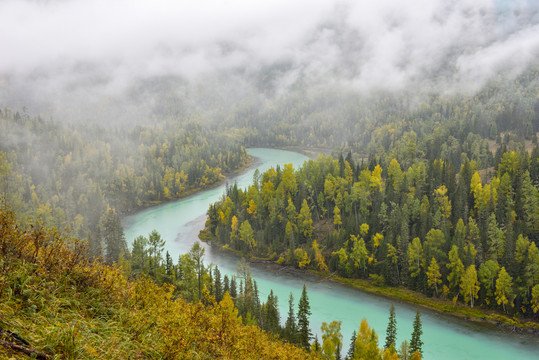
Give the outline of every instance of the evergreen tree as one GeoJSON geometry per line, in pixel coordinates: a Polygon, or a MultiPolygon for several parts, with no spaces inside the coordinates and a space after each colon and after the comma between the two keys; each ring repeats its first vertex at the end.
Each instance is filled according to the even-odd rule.
{"type": "Polygon", "coordinates": [[[157,280],[158,267],[160,267],[162,259],[162,252],[164,247],[165,241],[158,232],[154,229],[149,235],[148,239],[148,243],[149,249],[148,248],[149,264],[149,273],[153,278],[157,280]]]}
{"type": "Polygon", "coordinates": [[[141,275],[147,271],[147,239],[143,236],[139,236],[134,239],[132,247],[131,258],[131,267],[133,275],[141,275]]]}
{"type": "Polygon", "coordinates": [[[309,316],[311,315],[310,306],[305,284],[304,283],[302,294],[299,302],[297,320],[298,318],[298,344],[306,349],[309,349],[309,343],[312,336],[311,331],[309,327],[309,316]]]}
{"type": "Polygon", "coordinates": [[[258,288],[256,280],[253,280],[253,284],[254,302],[254,314],[258,321],[258,325],[262,328],[263,327],[262,312],[262,307],[260,303],[259,294],[258,288]]]}
{"type": "Polygon", "coordinates": [[[236,301],[237,297],[237,293],[236,278],[234,277],[233,276],[230,282],[230,289],[229,293],[233,300],[236,301]]]}
{"type": "Polygon", "coordinates": [[[202,278],[204,271],[204,266],[203,261],[205,249],[201,246],[198,241],[194,243],[189,252],[190,257],[193,259],[195,266],[195,270],[197,275],[198,285],[198,299],[201,300],[202,298],[202,278]]]}
{"type": "Polygon", "coordinates": [[[230,281],[229,280],[228,275],[225,274],[223,280],[223,295],[227,292],[229,292],[229,295],[231,295],[230,285],[230,281]]]}
{"type": "Polygon", "coordinates": [[[221,274],[219,269],[217,266],[214,268],[214,272],[213,276],[214,278],[215,298],[218,303],[222,300],[223,295],[226,290],[223,289],[223,285],[221,281],[221,274]]]}
{"type": "Polygon", "coordinates": [[[288,315],[285,325],[284,332],[284,338],[290,342],[291,343],[296,343],[297,339],[297,328],[295,314],[294,312],[293,295],[294,294],[290,293],[288,304],[289,302],[289,306],[288,315]]]}
{"type": "Polygon", "coordinates": [[[412,337],[410,343],[409,349],[409,353],[408,353],[410,357],[414,354],[415,351],[418,351],[421,355],[422,353],[422,347],[423,343],[421,339],[421,336],[423,332],[422,327],[419,308],[418,307],[413,325],[413,330],[412,337]]]}
{"type": "Polygon", "coordinates": [[[174,279],[173,278],[174,266],[173,261],[168,251],[166,252],[165,261],[165,268],[166,278],[166,282],[171,283],[172,283],[174,279]]]}
{"type": "Polygon", "coordinates": [[[392,304],[390,309],[390,313],[389,320],[386,332],[386,341],[384,347],[386,349],[390,348],[391,345],[395,346],[396,340],[397,329],[396,324],[395,309],[393,304],[392,304]]]}
{"type": "Polygon", "coordinates": [[[311,353],[321,355],[321,353],[322,349],[317,336],[316,336],[314,341],[310,348],[311,353]]]}
{"type": "Polygon", "coordinates": [[[269,332],[277,334],[280,332],[280,319],[278,307],[278,298],[274,295],[273,290],[270,290],[270,295],[269,293],[267,301],[263,307],[264,311],[262,312],[264,313],[263,317],[264,329],[269,332]]]}
{"type": "Polygon", "coordinates": [[[350,340],[350,346],[347,355],[345,359],[348,360],[352,360],[354,356],[355,346],[355,342],[357,337],[357,333],[354,329],[354,331],[350,340]]]}
{"type": "Polygon", "coordinates": [[[108,263],[116,262],[122,250],[126,250],[127,247],[125,237],[119,216],[118,216],[114,210],[109,208],[107,212],[103,216],[101,220],[101,232],[104,241],[106,253],[105,258],[108,263]]]}

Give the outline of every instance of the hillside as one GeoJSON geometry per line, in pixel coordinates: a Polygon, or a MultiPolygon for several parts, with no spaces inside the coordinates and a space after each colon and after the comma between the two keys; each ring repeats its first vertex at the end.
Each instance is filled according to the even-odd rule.
{"type": "Polygon", "coordinates": [[[48,359],[57,358],[134,359],[138,358],[197,359],[227,358],[232,359],[301,359],[314,357],[291,345],[285,344],[254,326],[243,326],[232,301],[228,295],[218,304],[211,300],[205,305],[200,302],[188,303],[180,298],[174,299],[172,286],[158,286],[149,278],[139,277],[134,280],[126,278],[119,268],[105,265],[97,261],[91,262],[84,256],[86,244],[75,239],[67,238],[55,230],[45,228],[39,224],[31,225],[25,230],[15,226],[15,214],[2,203],[0,208],[0,329],[2,336],[0,340],[0,358],[31,358],[31,351],[38,358],[48,359]]]}

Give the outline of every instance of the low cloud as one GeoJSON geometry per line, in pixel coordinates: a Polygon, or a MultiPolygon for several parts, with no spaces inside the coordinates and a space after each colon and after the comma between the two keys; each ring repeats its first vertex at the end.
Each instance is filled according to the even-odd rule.
{"type": "Polygon", "coordinates": [[[539,59],[539,3],[534,0],[419,0],[404,2],[397,0],[381,0],[376,2],[299,0],[295,1],[278,0],[269,2],[201,0],[194,2],[167,0],[73,0],[39,1],[4,0],[0,4],[0,45],[3,54],[0,58],[0,100],[8,106],[40,104],[40,111],[49,107],[57,109],[78,97],[86,97],[89,104],[103,103],[104,99],[115,98],[148,79],[172,78],[183,84],[193,84],[224,77],[255,87],[260,76],[271,77],[274,86],[283,91],[300,79],[319,84],[344,84],[362,91],[377,89],[398,91],[412,87],[474,91],[500,70],[514,76],[539,59]]]}

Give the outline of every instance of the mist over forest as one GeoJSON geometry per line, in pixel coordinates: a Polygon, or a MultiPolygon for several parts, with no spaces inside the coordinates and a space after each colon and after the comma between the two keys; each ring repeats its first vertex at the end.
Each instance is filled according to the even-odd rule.
{"type": "MultiPolygon", "coordinates": [[[[145,1],[6,1],[0,3],[0,43],[4,50],[0,62],[0,104],[64,122],[80,122],[119,127],[150,123],[164,119],[178,120],[195,117],[200,120],[222,123],[232,114],[261,112],[286,103],[309,102],[309,106],[331,109],[362,99],[407,96],[407,105],[416,106],[430,94],[475,94],[493,79],[513,79],[537,63],[539,52],[539,4],[532,0],[513,1],[497,0],[432,1],[428,0],[414,1],[403,6],[401,1],[387,0],[367,4],[350,1],[274,1],[262,4],[239,1],[202,1],[191,3],[160,0],[151,4],[145,1]]],[[[238,126],[233,121],[226,126],[238,126]]]]}
{"type": "MultiPolygon", "coordinates": [[[[447,358],[475,357],[470,350],[535,355],[536,340],[500,332],[539,334],[539,1],[535,0],[294,0],[257,1],[91,0],[0,0],[0,339],[0,358],[126,358],[197,358],[340,359],[344,353],[340,326],[353,317],[347,315],[311,331],[309,323],[311,312],[305,284],[300,298],[293,299],[294,287],[278,272],[302,281],[314,275],[319,283],[329,279],[404,303],[431,308],[436,319],[425,353],[427,357],[447,351],[447,358]],[[243,258],[237,274],[221,274],[218,265],[205,263],[199,239],[228,254],[220,260],[243,258]],[[279,270],[259,289],[249,271],[248,260],[279,270]],[[280,321],[278,300],[268,283],[290,290],[287,322],[280,321]],[[258,171],[270,163],[292,156],[308,160],[296,169],[289,163],[258,171]],[[453,345],[462,333],[475,335],[469,348],[453,345]],[[193,245],[187,254],[173,254],[164,245],[193,245]],[[142,232],[139,222],[161,228],[147,234],[125,235],[142,232]],[[230,179],[247,179],[249,186],[225,183],[230,179]],[[493,328],[484,333],[467,320],[493,328]],[[440,313],[455,315],[449,327],[440,313]],[[220,190],[219,200],[206,195],[220,190]],[[321,345],[312,333],[323,334],[321,345]],[[190,230],[180,234],[172,225],[190,230]]],[[[391,306],[385,346],[364,318],[352,337],[347,359],[421,359],[423,351],[420,309],[416,311],[411,340],[396,344],[395,308],[391,306]]],[[[318,288],[316,315],[346,311],[372,315],[369,310],[327,309],[339,293],[318,288]]]]}

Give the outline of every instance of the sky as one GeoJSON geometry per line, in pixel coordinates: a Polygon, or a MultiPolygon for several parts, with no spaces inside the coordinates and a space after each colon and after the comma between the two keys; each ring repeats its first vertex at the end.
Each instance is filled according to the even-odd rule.
{"type": "Polygon", "coordinates": [[[225,74],[232,74],[247,81],[271,69],[280,85],[285,89],[299,79],[306,79],[321,84],[344,84],[360,91],[379,89],[399,90],[422,86],[474,91],[500,71],[516,76],[539,57],[539,0],[378,0],[374,1],[282,0],[263,1],[215,0],[180,1],[176,0],[2,0],[0,4],[0,101],[6,102],[22,95],[67,97],[82,93],[89,98],[124,93],[138,81],[159,78],[174,77],[191,84],[225,74]]]}

